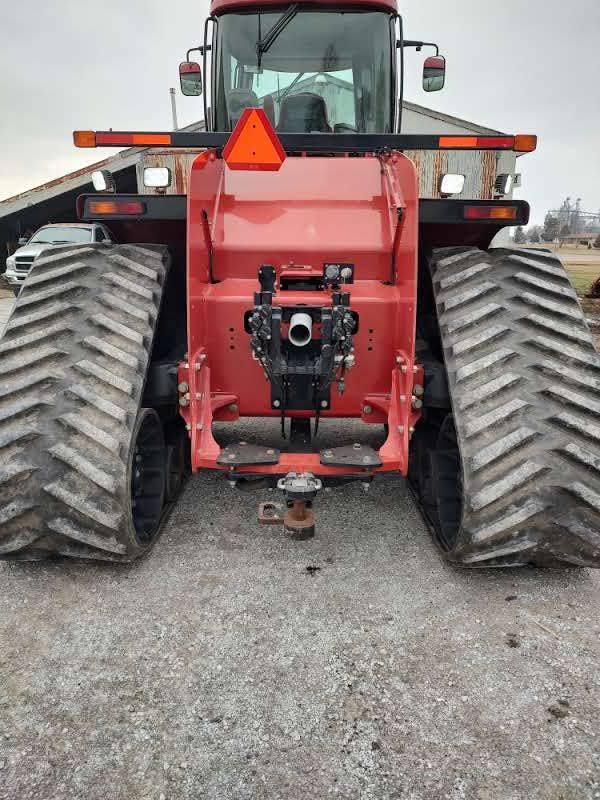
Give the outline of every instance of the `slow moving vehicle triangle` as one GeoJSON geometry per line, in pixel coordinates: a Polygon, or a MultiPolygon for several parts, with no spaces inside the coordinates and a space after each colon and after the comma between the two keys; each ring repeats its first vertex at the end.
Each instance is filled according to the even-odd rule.
{"type": "Polygon", "coordinates": [[[285,152],[265,112],[261,109],[248,108],[244,111],[223,151],[223,157],[229,168],[233,170],[265,170],[278,171],[286,158],[285,152]]]}

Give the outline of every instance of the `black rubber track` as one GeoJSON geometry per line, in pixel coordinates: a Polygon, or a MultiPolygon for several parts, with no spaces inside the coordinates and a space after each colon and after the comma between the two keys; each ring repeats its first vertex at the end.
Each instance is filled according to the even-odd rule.
{"type": "Polygon", "coordinates": [[[26,560],[59,555],[126,562],[140,556],[152,543],[136,535],[131,514],[130,462],[133,436],[145,382],[169,259],[165,247],[85,245],[56,248],[35,262],[0,341],[0,558],[26,560]]]}
{"type": "Polygon", "coordinates": [[[437,525],[438,539],[450,560],[471,567],[523,565],[556,566],[562,564],[600,567],[600,361],[576,295],[560,261],[547,252],[456,248],[435,251],[431,264],[434,293],[453,407],[454,427],[443,431],[442,441],[446,443],[439,496],[454,491],[445,465],[452,465],[452,440],[459,442],[457,490],[463,492],[462,513],[459,504],[454,537],[445,538],[437,525]]]}

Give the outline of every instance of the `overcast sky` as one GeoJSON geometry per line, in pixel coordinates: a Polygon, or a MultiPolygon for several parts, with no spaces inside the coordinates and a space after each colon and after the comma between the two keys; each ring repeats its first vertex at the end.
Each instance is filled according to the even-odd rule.
{"type": "MultiPolygon", "coordinates": [[[[0,125],[0,200],[107,156],[115,151],[77,151],[72,147],[72,129],[164,130],[171,126],[169,87],[178,85],[177,67],[188,47],[200,43],[208,3],[201,0],[106,0],[102,4],[86,0],[0,1],[0,95],[2,114],[0,125]]],[[[600,209],[600,0],[577,0],[567,3],[556,0],[457,0],[407,0],[401,4],[407,38],[437,40],[448,60],[448,84],[443,92],[426,95],[420,89],[421,56],[413,53],[408,58],[409,76],[406,99],[509,133],[538,133],[540,140],[539,152],[519,159],[524,181],[519,196],[532,202],[533,221],[541,222],[548,207],[557,207],[565,196],[582,197],[585,210],[600,209]]],[[[201,99],[184,98],[178,93],[180,126],[201,118],[201,99]]]]}

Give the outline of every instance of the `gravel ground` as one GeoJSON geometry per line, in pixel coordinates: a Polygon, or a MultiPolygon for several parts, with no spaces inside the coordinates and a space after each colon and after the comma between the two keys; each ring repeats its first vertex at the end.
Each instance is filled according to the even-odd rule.
{"type": "MultiPolygon", "coordinates": [[[[189,798],[476,798],[482,800],[545,798],[551,800],[600,797],[599,721],[600,575],[586,571],[467,573],[443,565],[401,480],[382,478],[367,496],[356,484],[323,495],[318,506],[319,533],[314,542],[292,543],[277,529],[259,527],[254,520],[257,503],[270,493],[233,491],[216,475],[204,474],[192,479],[151,556],[135,566],[121,567],[65,563],[0,566],[4,590],[0,603],[1,745],[0,796],[6,800],[79,798],[133,800],[189,798]]],[[[331,428],[328,441],[345,434],[331,428]]]]}
{"type": "MultiPolygon", "coordinates": [[[[257,503],[272,496],[265,490],[246,492],[230,489],[220,476],[204,473],[191,480],[150,557],[131,567],[70,563],[0,565],[0,792],[1,800],[229,800],[352,798],[386,800],[580,800],[600,797],[600,675],[600,573],[519,571],[467,573],[445,565],[437,552],[401,479],[390,477],[377,481],[368,495],[356,484],[323,494],[318,503],[318,535],[312,542],[292,543],[277,529],[256,524],[257,503]]],[[[325,426],[323,444],[359,438],[358,427],[325,426]]],[[[224,434],[227,439],[277,434],[274,427],[250,425],[224,434]]]]}

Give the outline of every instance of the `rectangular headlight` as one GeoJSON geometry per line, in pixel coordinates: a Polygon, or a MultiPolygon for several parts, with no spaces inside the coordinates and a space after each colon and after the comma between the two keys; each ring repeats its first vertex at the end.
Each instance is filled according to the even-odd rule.
{"type": "Polygon", "coordinates": [[[94,189],[98,192],[106,193],[107,192],[116,192],[116,183],[114,177],[110,171],[106,170],[97,170],[92,173],[92,181],[94,189]]]}
{"type": "Polygon", "coordinates": [[[446,174],[441,178],[440,185],[440,194],[443,196],[449,196],[461,194],[464,188],[465,182],[465,176],[458,174],[446,174]]]}
{"type": "Polygon", "coordinates": [[[171,169],[164,167],[149,167],[144,169],[144,186],[147,188],[168,188],[171,184],[171,169]]]}

